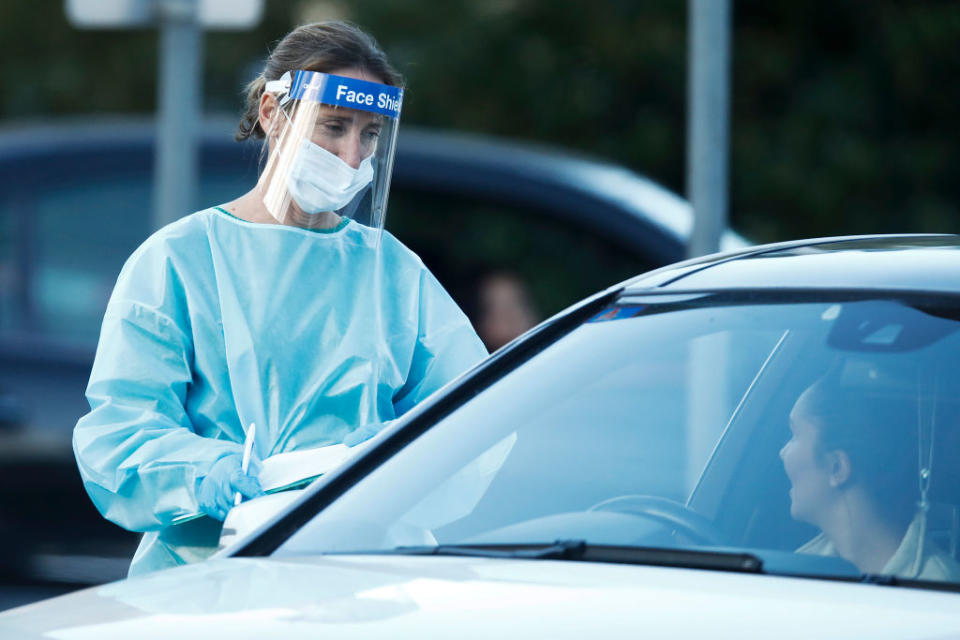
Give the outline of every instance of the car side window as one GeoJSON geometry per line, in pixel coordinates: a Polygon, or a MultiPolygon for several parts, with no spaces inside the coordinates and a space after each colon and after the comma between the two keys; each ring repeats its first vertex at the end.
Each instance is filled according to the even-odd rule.
{"type": "Polygon", "coordinates": [[[0,331],[9,331],[17,328],[19,322],[18,265],[19,256],[18,245],[16,241],[16,220],[12,203],[6,200],[0,200],[0,331]]]}
{"type": "MultiPolygon", "coordinates": [[[[105,307],[124,261],[152,231],[153,177],[147,165],[135,162],[131,168],[120,171],[98,171],[95,175],[75,174],[68,179],[47,181],[42,188],[16,189],[8,191],[0,201],[0,332],[34,332],[42,337],[91,347],[96,343],[105,307]]],[[[239,172],[208,172],[200,180],[197,208],[226,201],[250,187],[251,178],[239,172]]],[[[95,163],[96,157],[86,159],[95,163]]]]}
{"type": "Polygon", "coordinates": [[[36,248],[30,264],[32,293],[39,327],[45,334],[88,343],[96,340],[105,306],[124,260],[148,234],[151,190],[145,176],[110,176],[53,186],[35,194],[34,232],[36,248]]]}

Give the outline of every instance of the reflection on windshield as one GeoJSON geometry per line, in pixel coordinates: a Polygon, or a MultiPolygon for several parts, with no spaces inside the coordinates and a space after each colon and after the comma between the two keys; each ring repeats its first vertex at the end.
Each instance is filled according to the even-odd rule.
{"type": "Polygon", "coordinates": [[[353,487],[287,541],[277,554],[371,551],[426,545],[528,545],[575,539],[594,545],[704,549],[738,549],[793,566],[796,573],[839,574],[846,570],[934,581],[960,582],[958,559],[960,526],[960,374],[953,365],[959,352],[957,310],[925,301],[841,300],[764,303],[730,297],[669,302],[637,300],[600,314],[488,387],[353,487]]]}

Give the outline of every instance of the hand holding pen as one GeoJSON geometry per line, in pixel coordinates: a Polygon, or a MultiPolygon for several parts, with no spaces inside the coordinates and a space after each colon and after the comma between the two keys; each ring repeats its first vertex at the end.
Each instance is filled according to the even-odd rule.
{"type": "Polygon", "coordinates": [[[232,454],[218,460],[202,480],[197,493],[199,507],[204,514],[219,520],[225,519],[227,512],[242,501],[243,497],[253,498],[263,494],[262,488],[253,468],[259,468],[259,463],[255,460],[252,452],[255,436],[255,425],[251,423],[247,430],[242,454],[232,454]]]}

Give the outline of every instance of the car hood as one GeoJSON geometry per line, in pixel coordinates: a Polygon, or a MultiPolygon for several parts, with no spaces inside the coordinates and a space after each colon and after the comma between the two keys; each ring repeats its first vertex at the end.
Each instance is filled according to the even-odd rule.
{"type": "Polygon", "coordinates": [[[177,568],[82,591],[0,614],[0,637],[81,639],[178,638],[344,638],[505,637],[704,638],[778,637],[783,638],[960,638],[960,595],[952,593],[723,572],[575,562],[403,556],[328,556],[319,558],[223,559],[177,568]]]}

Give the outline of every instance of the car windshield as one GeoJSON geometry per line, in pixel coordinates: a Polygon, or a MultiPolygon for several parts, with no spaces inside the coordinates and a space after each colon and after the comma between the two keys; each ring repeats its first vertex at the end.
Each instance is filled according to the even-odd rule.
{"type": "Polygon", "coordinates": [[[533,355],[469,399],[322,510],[274,553],[278,555],[418,549],[549,544],[559,540],[635,548],[745,551],[759,557],[770,572],[828,576],[885,576],[946,583],[959,582],[960,420],[960,301],[928,297],[870,298],[797,292],[790,294],[677,294],[624,298],[533,355]]]}

